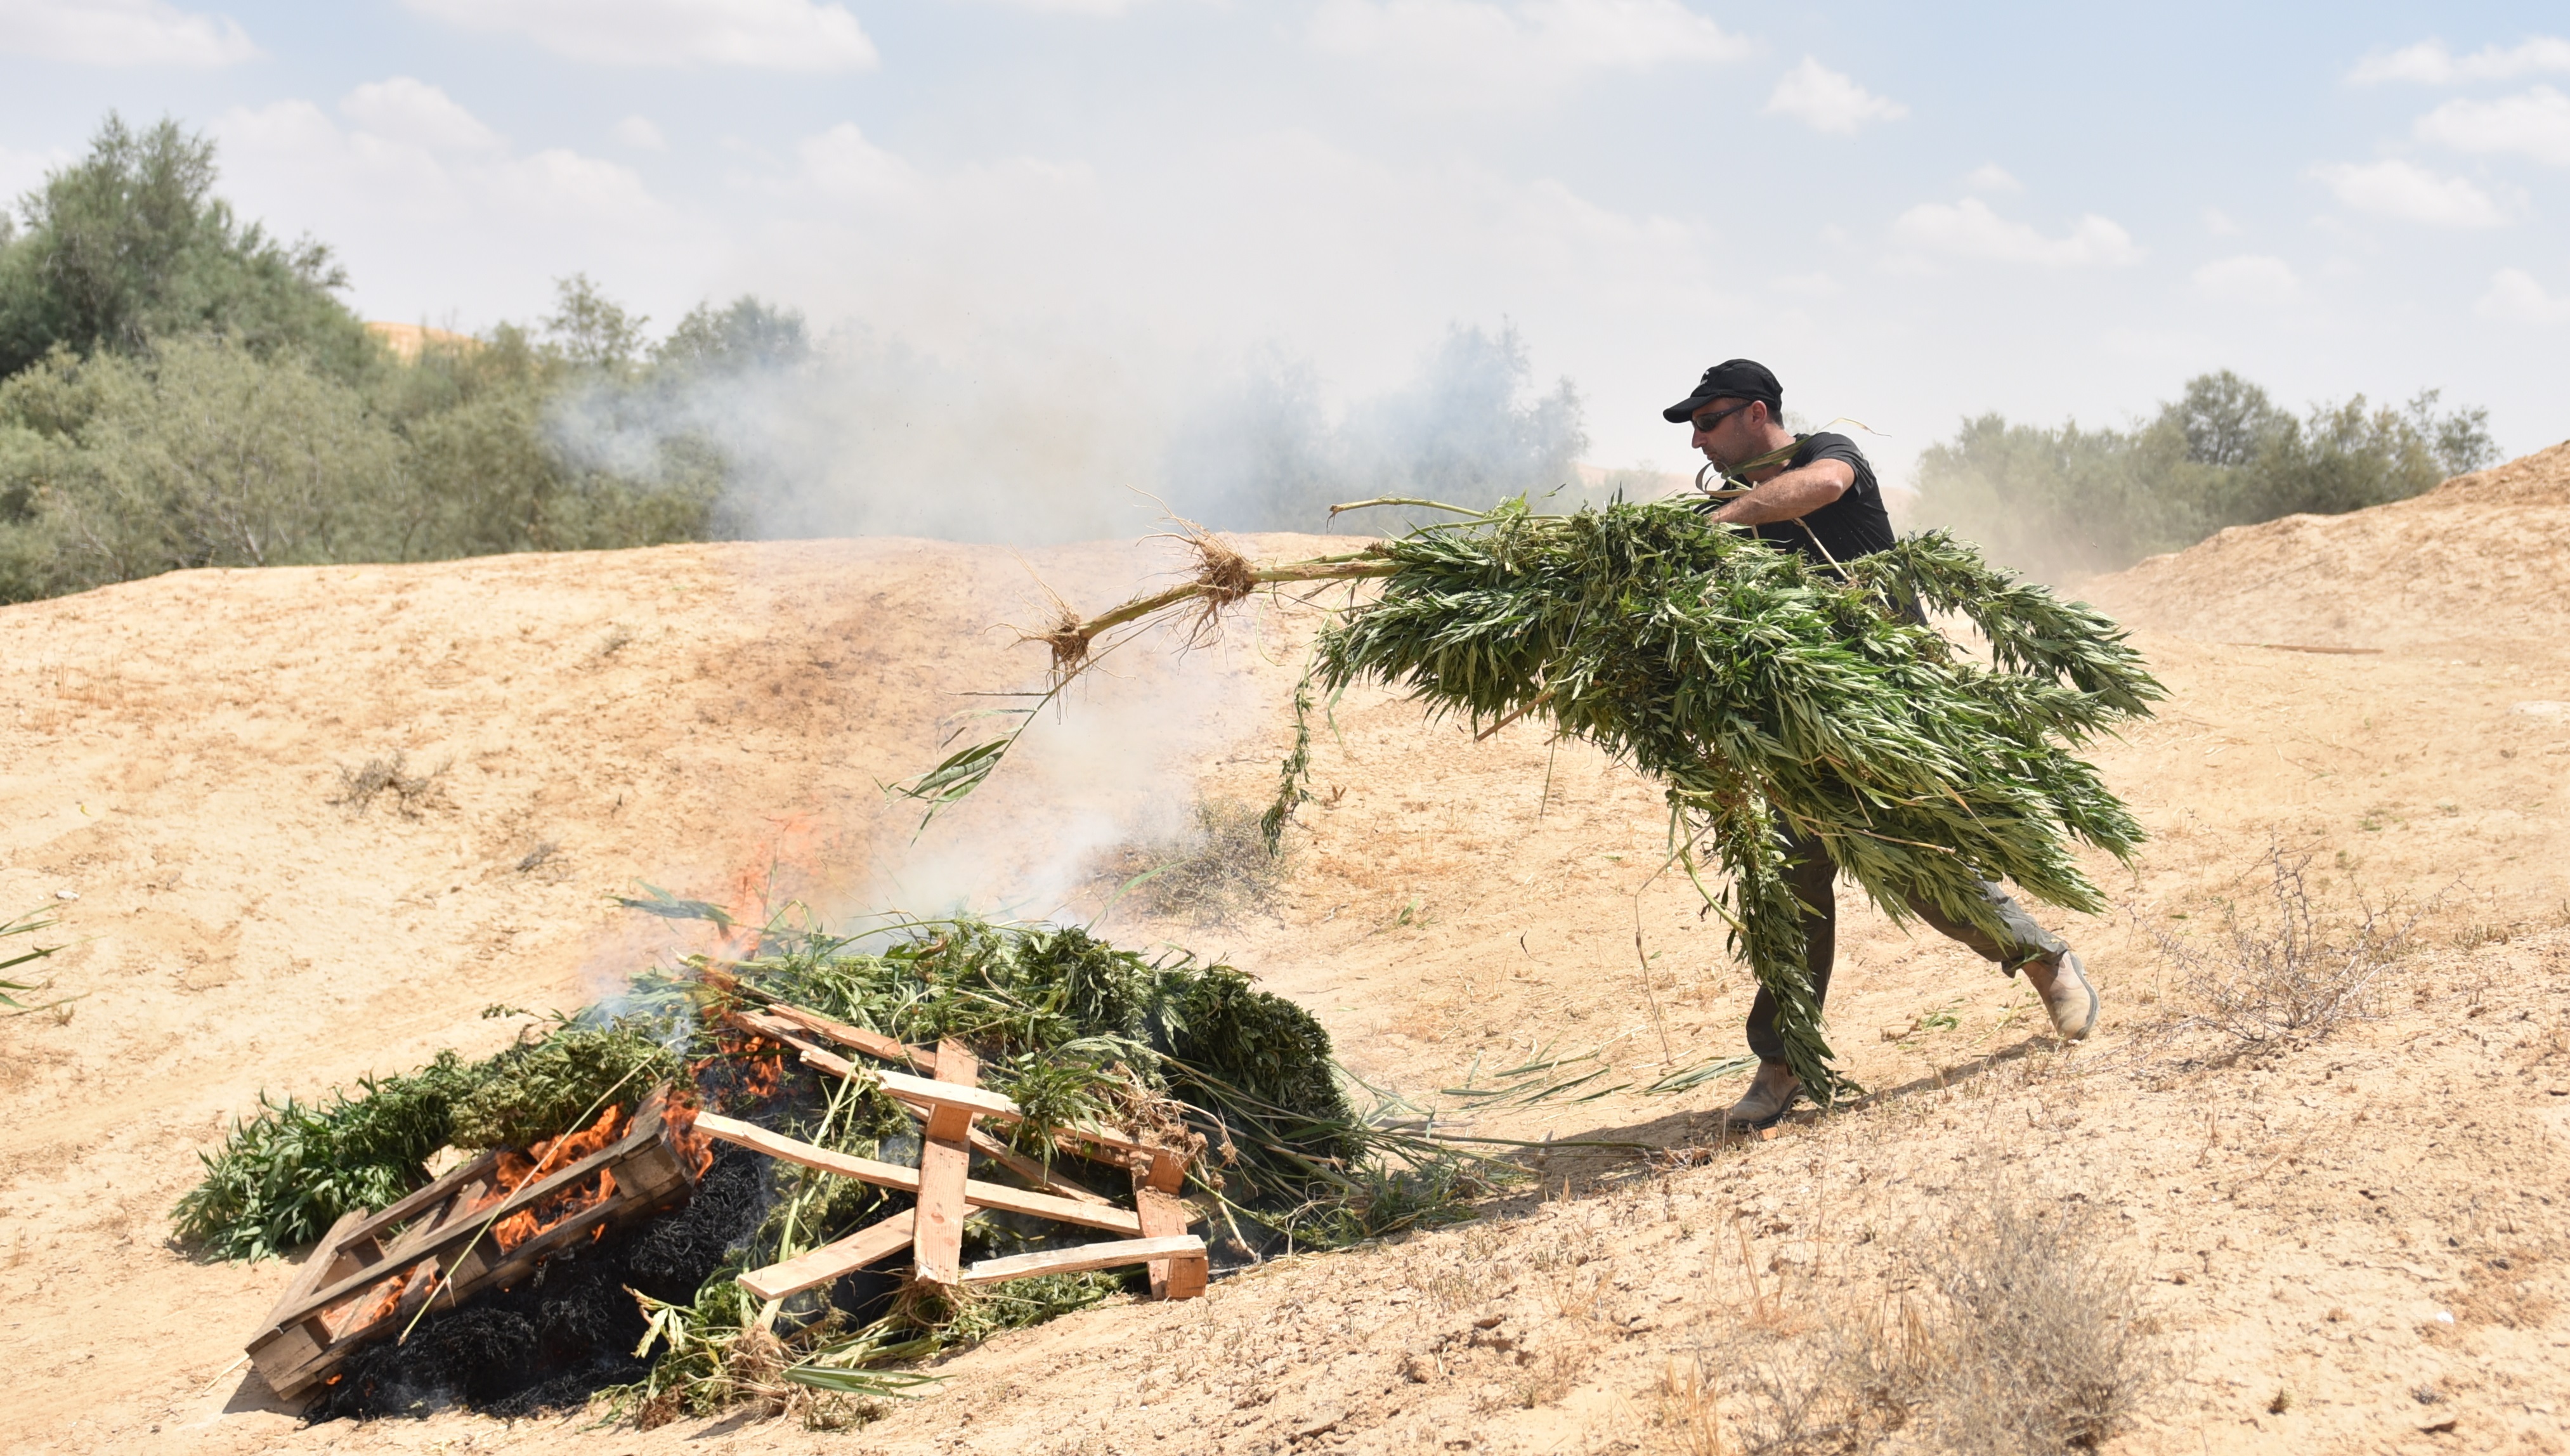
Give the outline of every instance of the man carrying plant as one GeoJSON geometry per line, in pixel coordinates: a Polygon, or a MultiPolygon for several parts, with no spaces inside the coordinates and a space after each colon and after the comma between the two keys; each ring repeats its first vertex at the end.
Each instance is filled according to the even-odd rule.
{"type": "MultiPolygon", "coordinates": [[[[1873,469],[1851,438],[1831,432],[1794,436],[1781,425],[1781,386],[1772,372],[1754,361],[1736,358],[1709,368],[1688,398],[1663,412],[1667,421],[1691,425],[1691,448],[1699,450],[1728,486],[1744,488],[1704,507],[1711,521],[1738,526],[1829,567],[1893,547],[1895,539],[1873,469]]],[[[2075,952],[2032,920],[2010,896],[1985,882],[1980,889],[2001,935],[1947,914],[1923,898],[1908,899],[1905,909],[2001,967],[2011,977],[2021,968],[2042,999],[2057,1032],[2067,1040],[2084,1039],[2095,1025],[2100,1003],[2075,952]]],[[[1835,864],[1820,841],[1787,827],[1783,832],[1791,889],[1802,904],[1807,973],[1815,1007],[1825,999],[1835,959],[1835,864]]],[[[1803,1088],[1786,1063],[1775,995],[1762,986],[1748,1015],[1747,1040],[1761,1065],[1748,1091],[1725,1115],[1732,1125],[1769,1127],[1788,1111],[1803,1088]]]]}

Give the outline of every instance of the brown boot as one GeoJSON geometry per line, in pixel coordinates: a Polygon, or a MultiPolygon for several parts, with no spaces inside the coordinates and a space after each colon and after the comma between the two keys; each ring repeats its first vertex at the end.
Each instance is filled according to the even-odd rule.
{"type": "Polygon", "coordinates": [[[2055,956],[2041,957],[2024,963],[2021,968],[2046,1007],[2056,1033],[2066,1041],[2084,1040],[2092,1031],[2100,1010],[2100,998],[2085,976],[2079,956],[2066,949],[2055,956]]]}
{"type": "Polygon", "coordinates": [[[1724,1117],[1727,1126],[1736,1129],[1758,1130],[1773,1126],[1790,1110],[1801,1091],[1801,1083],[1782,1061],[1762,1061],[1753,1081],[1741,1099],[1725,1112],[1724,1117]]]}

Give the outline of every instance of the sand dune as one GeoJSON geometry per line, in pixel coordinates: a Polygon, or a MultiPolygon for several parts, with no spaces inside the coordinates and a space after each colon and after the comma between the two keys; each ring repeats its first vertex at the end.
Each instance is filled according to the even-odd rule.
{"type": "MultiPolygon", "coordinates": [[[[608,900],[640,882],[841,912],[968,894],[1042,912],[1080,895],[1087,853],[1180,820],[1195,793],[1255,798],[1270,785],[1307,618],[1253,617],[1211,656],[1135,652],[1036,736],[1010,778],[924,835],[876,787],[932,763],[965,690],[1028,685],[1042,663],[998,624],[1040,618],[1038,579],[1093,605],[1168,563],[1120,544],[1028,552],[900,541],[701,546],[400,566],[183,573],[0,611],[13,692],[0,731],[0,908],[53,905],[80,945],[57,961],[70,1013],[0,1020],[0,1354],[18,1378],[0,1421],[8,1450],[1119,1451],[1681,1450],[1658,1394],[1670,1363],[1743,1320],[1751,1285],[1804,1310],[1895,1286],[1905,1238],[2005,1181],[2096,1211],[2095,1237],[2142,1272],[2175,1353],[2163,1397],[2116,1451],[2561,1448],[2570,1247],[2570,664],[2553,564],[2570,552],[2570,445],[2375,512],[2244,529],[2098,583],[2175,690],[2169,710],[2099,756],[2156,836],[2133,866],[2093,865],[2119,909],[2093,920],[2047,915],[2087,952],[2110,1005],[2101,1037],[2072,1053],[2037,1035],[2022,993],[1956,947],[1864,913],[1847,917],[1832,1034],[1872,1101],[1686,1166],[1564,1151],[1486,1223],[1226,1279],[1194,1306],[1123,1305],[1008,1337],[946,1364],[947,1385],[856,1434],[729,1420],[637,1431],[469,1418],[303,1428],[231,1365],[286,1270],[199,1264],[170,1246],[166,1212],[222,1126],[263,1091],[304,1094],[507,1036],[483,1006],[583,1002],[672,942],[608,900]],[[2195,1030],[2166,937],[2211,946],[2224,902],[2253,903],[2272,846],[2307,855],[2334,913],[2358,893],[2419,908],[2418,942],[2369,1019],[2315,1045],[2232,1058],[2195,1030]],[[411,804],[343,804],[341,770],[396,753],[437,780],[411,804]]],[[[1626,1090],[1570,1107],[1486,1119],[1486,1133],[1687,1146],[1738,1084],[1645,1098],[1639,1084],[1736,1045],[1747,985],[1683,887],[1658,878],[1663,814],[1647,784],[1520,725],[1482,744],[1381,697],[1349,701],[1323,744],[1294,874],[1274,911],[1222,926],[1113,922],[1114,933],[1222,952],[1316,1009],[1369,1081],[1424,1095],[1539,1043],[1596,1054],[1626,1090]]]]}

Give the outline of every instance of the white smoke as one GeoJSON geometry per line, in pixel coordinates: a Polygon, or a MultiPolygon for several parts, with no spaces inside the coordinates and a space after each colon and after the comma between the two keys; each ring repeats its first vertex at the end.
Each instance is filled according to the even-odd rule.
{"type": "MultiPolygon", "coordinates": [[[[799,326],[737,304],[727,313],[764,340],[751,347],[716,346],[566,397],[551,422],[554,441],[575,466],[645,482],[687,460],[717,460],[729,533],[763,540],[903,536],[1032,547],[1090,541],[1080,559],[1123,563],[1092,609],[1183,565],[1166,542],[1135,545],[1176,514],[1221,529],[1322,528],[1330,502],[1383,493],[1485,502],[1570,480],[1583,438],[1571,386],[1536,394],[1524,346],[1512,329],[1452,328],[1403,387],[1335,404],[1310,366],[1267,349],[1224,367],[1183,369],[1054,347],[948,356],[851,326],[806,349],[799,326]]],[[[916,806],[896,801],[843,826],[847,864],[865,868],[822,890],[838,914],[894,907],[914,914],[961,911],[1055,918],[1095,898],[1100,863],[1119,846],[1177,840],[1194,827],[1197,782],[1208,760],[1279,727],[1285,668],[1260,676],[1255,648],[1238,634],[1217,651],[1180,657],[1164,636],[1134,641],[1032,726],[994,780],[917,833],[916,806]]],[[[916,776],[954,746],[998,735],[1005,723],[966,723],[953,745],[918,744],[915,762],[869,767],[886,781],[916,776]]],[[[959,692],[1029,686],[1021,682],[957,682],[959,692]]],[[[1022,679],[1041,677],[1041,651],[1030,648],[1022,679]]]]}

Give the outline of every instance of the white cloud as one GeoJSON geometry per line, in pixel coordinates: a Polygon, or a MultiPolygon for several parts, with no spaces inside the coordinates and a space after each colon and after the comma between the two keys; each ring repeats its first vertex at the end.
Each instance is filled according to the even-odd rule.
{"type": "Polygon", "coordinates": [[[2476,228],[2501,225],[2509,219],[2500,204],[2467,179],[2442,177],[2404,161],[2389,160],[2369,165],[2343,164],[2316,169],[2316,174],[2342,202],[2356,210],[2436,226],[2476,228]]]}
{"type": "Polygon", "coordinates": [[[0,0],[0,52],[56,61],[105,66],[220,67],[256,57],[260,51],[230,18],[182,11],[161,0],[0,0]]]}
{"type": "Polygon", "coordinates": [[[840,5],[808,0],[404,0],[411,10],[466,29],[523,36],[545,49],[578,61],[621,66],[717,65],[794,72],[828,73],[870,69],[878,63],[877,51],[853,15],[840,5]]]}
{"type": "Polygon", "coordinates": [[[2537,86],[2524,93],[2492,101],[2450,100],[2419,120],[2415,133],[2422,139],[2470,153],[2516,153],[2552,166],[2570,166],[2570,98],[2547,86],[2537,86]]]}
{"type": "Polygon", "coordinates": [[[586,269],[623,292],[683,266],[678,255],[708,246],[701,223],[674,214],[650,195],[635,173],[620,165],[558,148],[524,153],[432,86],[399,79],[358,88],[340,106],[345,124],[305,100],[223,112],[211,129],[222,147],[225,191],[243,210],[288,235],[308,231],[330,240],[347,266],[363,306],[380,318],[450,317],[460,303],[481,313],[480,324],[499,317],[531,318],[549,301],[547,279],[586,269]]]}
{"type": "Polygon", "coordinates": [[[2083,214],[2066,235],[2048,238],[2031,225],[2001,217],[1977,197],[1950,204],[1920,204],[1896,218],[1892,231],[1896,243],[1926,252],[1967,259],[2055,267],[2122,265],[2138,261],[2143,251],[2120,224],[2096,214],[2083,214]]]}
{"type": "Polygon", "coordinates": [[[907,197],[915,191],[919,180],[905,161],[869,143],[855,125],[844,123],[802,141],[796,148],[802,179],[828,197],[885,200],[907,197]]]}
{"type": "Polygon", "coordinates": [[[2570,73],[2570,41],[2555,37],[2532,37],[2508,49],[2492,45],[2470,55],[2454,56],[2441,40],[2427,40],[2390,52],[2375,52],[2357,63],[2349,79],[2359,84],[2398,81],[2442,85],[2471,81],[2506,80],[2533,74],[2570,73]]]}
{"type": "Polygon", "coordinates": [[[359,86],[338,104],[340,114],[374,136],[436,152],[487,152],[506,148],[502,138],[438,88],[405,76],[359,86]]]}
{"type": "Polygon", "coordinates": [[[2505,268],[2493,275],[2490,288],[2476,304],[2475,311],[2482,317],[2505,321],[2553,325],[2570,324],[2570,295],[2554,295],[2528,273],[2520,269],[2505,268]]]}
{"type": "Polygon", "coordinates": [[[1971,190],[1996,193],[2011,193],[2023,190],[2022,183],[1995,163],[1987,163],[1964,176],[1964,183],[1971,190]]]}
{"type": "Polygon", "coordinates": [[[2194,271],[2191,278],[2199,292],[2218,301],[2249,304],[2269,304],[2286,302],[2300,295],[2302,279],[2288,263],[2277,257],[2265,255],[2240,255],[2208,262],[2194,271]]]}
{"type": "Polygon", "coordinates": [[[2202,219],[2207,232],[2215,236],[2236,236],[2241,230],[2240,225],[2219,207],[2207,206],[2202,213],[2202,219]]]}
{"type": "Polygon", "coordinates": [[[1908,114],[1906,106],[1867,91],[1849,77],[1823,67],[1815,58],[1807,56],[1778,80],[1765,109],[1766,114],[1790,116],[1828,135],[1853,135],[1869,122],[1899,120],[1908,114]]]}
{"type": "Polygon", "coordinates": [[[624,146],[636,150],[657,152],[666,150],[666,142],[658,128],[647,119],[639,115],[631,115],[618,122],[612,130],[613,137],[624,146]]]}
{"type": "Polygon", "coordinates": [[[41,185],[45,175],[69,165],[76,160],[71,153],[57,149],[44,152],[24,151],[0,147],[0,209],[23,193],[41,185]]]}
{"type": "Polygon", "coordinates": [[[1506,106],[1521,101],[1526,93],[1554,90],[1605,71],[1640,71],[1673,64],[1723,62],[1747,55],[1750,45],[1671,0],[1524,0],[1513,7],[1474,0],[1325,0],[1313,19],[1309,38],[1323,52],[1368,62],[1399,73],[1428,100],[1506,106]]]}
{"type": "Polygon", "coordinates": [[[1119,17],[1132,9],[1134,0],[997,0],[1002,4],[1018,9],[1045,12],[1089,15],[1104,17],[1119,17]]]}

